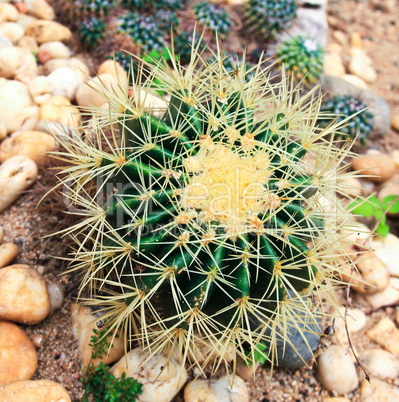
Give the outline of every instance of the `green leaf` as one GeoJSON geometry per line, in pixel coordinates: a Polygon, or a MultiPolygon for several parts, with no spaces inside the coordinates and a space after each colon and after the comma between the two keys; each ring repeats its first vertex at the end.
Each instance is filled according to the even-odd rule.
{"type": "Polygon", "coordinates": [[[368,200],[356,200],[350,204],[348,208],[355,214],[357,215],[361,215],[365,217],[370,217],[374,216],[376,208],[375,206],[371,204],[368,200]]]}
{"type": "Polygon", "coordinates": [[[382,201],[382,206],[384,210],[387,210],[389,207],[389,213],[399,213],[399,200],[398,196],[394,195],[388,195],[390,196],[386,196],[382,201]],[[389,206],[393,203],[392,207],[389,206]],[[394,201],[395,201],[394,204],[393,201],[394,201]]]}
{"type": "Polygon", "coordinates": [[[383,237],[386,237],[388,235],[390,230],[389,226],[385,223],[381,222],[378,227],[376,231],[379,234],[383,237]]]}

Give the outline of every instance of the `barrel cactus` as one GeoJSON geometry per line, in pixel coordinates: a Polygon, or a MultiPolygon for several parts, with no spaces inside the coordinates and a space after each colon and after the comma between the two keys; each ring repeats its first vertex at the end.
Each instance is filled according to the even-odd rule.
{"type": "Polygon", "coordinates": [[[246,3],[245,12],[246,26],[252,30],[260,37],[266,39],[272,39],[280,32],[289,28],[296,17],[297,7],[295,0],[282,0],[278,1],[272,0],[250,0],[246,3]]]}
{"type": "Polygon", "coordinates": [[[313,39],[305,37],[299,35],[288,39],[276,48],[276,56],[280,65],[284,67],[285,71],[297,82],[303,80],[303,84],[308,87],[317,83],[321,77],[323,70],[324,49],[322,47],[318,42],[313,39]]]}
{"type": "Polygon", "coordinates": [[[219,62],[204,63],[197,46],[187,67],[183,68],[175,61],[172,70],[161,64],[147,66],[151,73],[140,87],[135,86],[133,98],[123,91],[123,87],[111,89],[97,88],[110,108],[93,108],[93,117],[82,136],[59,136],[64,148],[58,156],[69,163],[59,175],[70,212],[80,217],[79,222],[67,230],[77,243],[71,269],[82,274],[81,291],[90,304],[100,308],[110,331],[123,327],[128,342],[137,342],[149,355],[163,351],[170,356],[176,347],[184,360],[202,367],[211,364],[215,368],[240,356],[249,364],[260,354],[272,362],[276,360],[276,345],[281,336],[289,344],[291,332],[310,332],[322,311],[315,306],[327,296],[330,303],[335,301],[334,290],[338,285],[339,257],[347,257],[338,228],[344,227],[348,214],[334,194],[340,191],[340,163],[348,152],[347,148],[335,147],[330,138],[331,127],[320,133],[315,126],[320,101],[315,90],[304,97],[294,92],[287,81],[276,84],[269,81],[270,71],[261,68],[261,61],[248,72],[240,68],[232,79],[223,64],[223,56],[218,54],[219,62]],[[171,98],[166,107],[150,106],[157,86],[171,98]],[[321,199],[336,203],[336,213],[327,212],[321,199]],[[307,153],[316,159],[315,167],[304,158],[307,153]]]}
{"type": "Polygon", "coordinates": [[[321,108],[324,116],[318,120],[319,126],[323,128],[327,127],[335,121],[341,123],[339,130],[335,132],[336,137],[353,140],[353,139],[357,138],[361,145],[364,145],[374,129],[374,118],[372,113],[366,108],[369,107],[358,98],[350,95],[336,95],[324,103],[321,108]]]}
{"type": "Polygon", "coordinates": [[[217,33],[219,37],[225,37],[230,33],[232,24],[230,15],[227,12],[223,7],[210,2],[211,1],[200,1],[192,6],[193,8],[197,19],[204,27],[209,29],[217,33]]]}
{"type": "Polygon", "coordinates": [[[106,25],[101,18],[92,17],[88,17],[81,23],[78,31],[79,35],[79,39],[86,47],[91,48],[96,47],[104,37],[106,29],[106,25]]]}

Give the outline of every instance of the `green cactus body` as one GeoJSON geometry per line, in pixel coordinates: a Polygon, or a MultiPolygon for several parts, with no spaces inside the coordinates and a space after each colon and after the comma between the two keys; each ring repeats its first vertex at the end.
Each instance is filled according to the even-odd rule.
{"type": "Polygon", "coordinates": [[[291,38],[290,38],[277,47],[276,52],[276,56],[280,65],[284,67],[285,71],[297,82],[303,80],[304,85],[308,87],[317,84],[323,72],[324,49],[315,40],[301,36],[296,36],[291,38]]]}
{"type": "Polygon", "coordinates": [[[337,95],[328,100],[322,105],[321,110],[324,116],[317,121],[320,127],[325,128],[332,124],[334,120],[343,125],[345,119],[351,118],[346,124],[340,127],[335,133],[336,137],[347,139],[349,138],[353,140],[357,137],[361,145],[364,145],[374,129],[374,118],[371,112],[367,110],[367,105],[363,103],[360,99],[349,95],[337,95]]]}
{"type": "Polygon", "coordinates": [[[80,24],[79,31],[79,39],[87,48],[92,48],[98,45],[100,41],[104,38],[106,27],[105,23],[103,22],[101,18],[92,17],[88,17],[80,24]]]}
{"type": "Polygon", "coordinates": [[[201,24],[205,27],[211,30],[216,32],[222,38],[226,36],[230,33],[232,24],[230,15],[226,11],[224,8],[208,1],[200,1],[192,6],[193,7],[196,17],[201,24]]]}
{"type": "Polygon", "coordinates": [[[282,0],[278,1],[272,0],[249,0],[245,7],[245,12],[246,26],[250,28],[260,37],[267,39],[273,39],[278,33],[288,29],[291,25],[296,16],[297,7],[294,0],[282,0]]]}
{"type": "Polygon", "coordinates": [[[111,9],[115,7],[119,4],[119,0],[61,0],[61,6],[62,10],[74,21],[71,22],[81,21],[89,17],[103,17],[108,15],[111,9]]]}
{"type": "Polygon", "coordinates": [[[339,266],[337,256],[345,253],[336,224],[337,214],[329,214],[321,207],[320,197],[334,199],[343,221],[349,214],[334,197],[337,184],[337,166],[348,150],[336,147],[314,128],[320,101],[314,96],[289,98],[292,92],[288,83],[273,84],[268,81],[270,72],[255,65],[251,79],[241,68],[231,80],[220,54],[217,61],[199,63],[201,54],[194,52],[188,67],[181,69],[177,63],[173,74],[165,65],[149,66],[152,73],[142,86],[142,99],[101,91],[109,101],[111,110],[92,109],[101,125],[89,125],[86,137],[66,141],[60,137],[66,150],[59,157],[72,163],[63,172],[70,202],[85,219],[70,229],[79,247],[74,259],[74,269],[83,272],[82,290],[91,295],[90,303],[101,307],[113,331],[122,325],[149,354],[178,347],[184,360],[201,365],[211,364],[210,355],[227,364],[227,351],[231,349],[249,363],[259,344],[270,345],[266,353],[272,361],[276,344],[274,336],[295,330],[295,322],[312,322],[319,313],[312,303],[327,292],[330,301],[335,299],[333,292],[339,266]],[[167,108],[162,110],[145,108],[147,94],[153,91],[157,84],[171,97],[167,108]],[[318,160],[313,171],[304,158],[308,152],[318,160]],[[208,358],[200,362],[197,356],[202,345],[209,350],[208,358]],[[287,298],[288,290],[294,295],[287,298]]]}

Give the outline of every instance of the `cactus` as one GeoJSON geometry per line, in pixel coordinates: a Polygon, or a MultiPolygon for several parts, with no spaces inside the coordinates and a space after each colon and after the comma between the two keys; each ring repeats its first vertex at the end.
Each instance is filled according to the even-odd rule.
{"type": "Polygon", "coordinates": [[[110,10],[118,5],[119,0],[61,0],[61,8],[73,21],[71,22],[81,21],[89,17],[103,17],[109,14],[110,10]]]}
{"type": "Polygon", "coordinates": [[[217,32],[218,36],[223,38],[229,34],[231,30],[231,24],[232,26],[231,18],[224,8],[208,1],[200,1],[192,6],[193,7],[196,17],[201,24],[205,27],[216,32],[217,32]]]}
{"type": "Polygon", "coordinates": [[[280,65],[284,65],[285,71],[297,82],[303,80],[303,84],[308,87],[317,83],[321,77],[323,71],[324,49],[315,40],[301,36],[297,36],[290,38],[277,47],[276,52],[276,56],[280,65]]]}
{"type": "Polygon", "coordinates": [[[336,137],[348,139],[354,140],[358,135],[358,139],[361,145],[364,145],[374,129],[374,119],[372,113],[367,110],[367,105],[363,103],[360,99],[349,95],[336,95],[323,104],[320,111],[325,115],[317,121],[320,127],[325,128],[336,120],[341,124],[340,130],[335,132],[336,137]],[[350,117],[350,120],[345,123],[344,121],[350,117]]]}
{"type": "Polygon", "coordinates": [[[161,50],[165,45],[163,30],[162,32],[157,21],[149,16],[144,15],[136,12],[134,13],[129,12],[119,17],[118,33],[123,33],[129,35],[135,43],[139,45],[143,51],[161,50]]]}
{"type": "Polygon", "coordinates": [[[184,8],[187,1],[185,0],[122,0],[122,3],[125,8],[132,11],[139,10],[147,10],[151,9],[162,10],[167,10],[176,11],[184,8]]]}
{"type": "Polygon", "coordinates": [[[101,18],[92,17],[88,17],[80,24],[79,31],[79,39],[86,47],[91,48],[97,46],[100,41],[104,37],[106,28],[106,24],[102,20],[101,18]]]}
{"type": "Polygon", "coordinates": [[[276,34],[289,28],[296,16],[297,7],[294,0],[282,0],[278,1],[274,0],[249,0],[246,5],[244,13],[247,26],[252,30],[260,37],[267,40],[275,38],[276,34]]]}
{"type": "Polygon", "coordinates": [[[158,10],[158,11],[154,13],[154,20],[157,21],[158,25],[162,31],[166,34],[170,33],[171,29],[173,29],[173,31],[176,31],[180,24],[180,22],[175,12],[168,10],[158,10]]]}
{"type": "Polygon", "coordinates": [[[269,81],[270,71],[257,64],[249,81],[245,69],[239,69],[234,79],[230,79],[219,51],[218,61],[204,62],[198,44],[187,67],[183,68],[175,61],[172,70],[162,64],[146,65],[151,73],[132,98],[122,88],[109,90],[100,86],[98,91],[109,105],[109,109],[92,108],[93,122],[85,128],[86,136],[59,136],[65,150],[58,153],[59,158],[70,163],[59,175],[72,214],[85,218],[66,230],[78,242],[71,269],[83,273],[81,289],[90,304],[100,307],[111,332],[123,327],[130,341],[138,342],[148,354],[164,351],[170,355],[176,346],[184,360],[203,368],[217,358],[214,368],[229,361],[227,355],[241,356],[247,364],[253,364],[260,354],[275,362],[277,338],[282,337],[289,344],[289,333],[297,329],[300,334],[312,329],[322,311],[314,306],[325,298],[331,303],[335,301],[334,290],[341,283],[338,279],[340,258],[350,259],[345,250],[347,235],[341,235],[339,229],[345,227],[349,214],[334,194],[343,192],[340,179],[341,164],[348,152],[348,147],[336,147],[329,136],[331,127],[321,132],[315,127],[320,103],[315,88],[304,97],[292,89],[288,80],[276,84],[269,81]],[[144,107],[157,86],[171,97],[166,109],[144,107]],[[337,211],[330,214],[323,208],[322,198],[335,203],[337,211]],[[316,158],[314,168],[303,158],[307,154],[316,158]]]}

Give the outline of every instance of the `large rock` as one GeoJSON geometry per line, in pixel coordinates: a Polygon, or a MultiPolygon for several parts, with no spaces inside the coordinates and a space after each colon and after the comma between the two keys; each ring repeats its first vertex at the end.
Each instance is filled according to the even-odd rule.
{"type": "Polygon", "coordinates": [[[51,98],[52,94],[54,90],[54,86],[52,82],[48,78],[47,76],[37,76],[31,80],[28,84],[28,88],[31,95],[36,104],[41,105],[45,101],[51,98]]]}
{"type": "Polygon", "coordinates": [[[23,155],[33,160],[37,165],[48,165],[51,159],[48,153],[54,151],[57,147],[57,143],[53,136],[43,132],[37,131],[23,131],[14,133],[11,137],[5,139],[0,146],[0,162],[3,162],[12,157],[18,155],[23,155]]]}
{"type": "Polygon", "coordinates": [[[30,187],[35,182],[38,171],[37,165],[30,159],[24,156],[14,156],[3,163],[0,167],[0,213],[10,205],[20,196],[21,192],[30,187]]]}
{"type": "Polygon", "coordinates": [[[47,20],[53,20],[55,16],[55,14],[53,8],[44,0],[24,0],[24,3],[28,10],[29,14],[30,14],[40,19],[47,20]]]}
{"type": "Polygon", "coordinates": [[[14,6],[9,3],[0,3],[0,22],[4,22],[8,21],[10,22],[14,22],[18,21],[19,13],[15,6],[14,6]]]}
{"type": "Polygon", "coordinates": [[[38,75],[38,69],[35,58],[32,53],[25,49],[17,46],[11,47],[2,47],[0,50],[0,77],[8,78],[9,79],[14,78],[21,81],[25,82],[34,77],[38,75]],[[28,76],[28,80],[24,78],[28,76]]]}
{"type": "Polygon", "coordinates": [[[46,283],[40,274],[33,269],[25,265],[16,264],[0,270],[0,319],[2,319],[30,325],[37,324],[46,318],[50,311],[50,301],[46,283]]]}
{"type": "Polygon", "coordinates": [[[23,37],[24,33],[24,28],[18,24],[14,22],[3,22],[5,23],[0,23],[0,36],[5,36],[9,38],[13,44],[17,44],[18,41],[23,37]]]}
{"type": "Polygon", "coordinates": [[[107,74],[105,73],[112,75],[124,88],[128,83],[128,77],[126,72],[124,68],[118,63],[113,60],[106,60],[99,66],[98,71],[98,75],[105,74],[107,74]]]}
{"type": "Polygon", "coordinates": [[[48,380],[36,380],[34,381],[22,381],[10,384],[0,390],[0,400],[4,402],[47,402],[70,402],[71,400],[67,392],[63,386],[55,382],[48,380]]]}
{"type": "Polygon", "coordinates": [[[387,101],[370,90],[361,89],[350,83],[343,78],[327,75],[323,77],[322,90],[323,94],[327,92],[329,96],[340,95],[351,95],[360,98],[365,105],[369,106],[369,111],[374,115],[374,124],[373,133],[383,136],[389,132],[391,117],[391,111],[387,101]]]}
{"type": "MultiPolygon", "coordinates": [[[[37,124],[39,116],[39,107],[34,105],[26,85],[20,82],[0,79],[0,125],[4,125],[5,132],[9,133],[20,130],[31,130],[35,128],[37,124]]],[[[2,137],[0,134],[0,140],[2,137]]]]}
{"type": "MultiPolygon", "coordinates": [[[[33,376],[36,370],[38,360],[36,351],[34,346],[24,331],[14,324],[6,321],[0,321],[0,388],[6,385],[19,381],[30,380],[33,376]]],[[[0,391],[0,400],[6,402],[7,400],[2,398],[2,391],[0,391]]],[[[15,400],[13,399],[9,399],[10,402],[15,400]]]]}
{"type": "Polygon", "coordinates": [[[147,401],[170,402],[183,386],[187,378],[187,373],[184,367],[172,357],[168,358],[161,354],[156,354],[149,358],[139,347],[130,351],[124,356],[112,367],[110,371],[115,377],[120,378],[124,372],[126,376],[134,378],[143,384],[142,394],[137,397],[137,401],[147,401]]]}
{"type": "Polygon", "coordinates": [[[239,376],[232,377],[224,376],[217,380],[198,380],[192,381],[184,388],[184,402],[201,402],[205,401],[214,402],[224,401],[235,402],[249,402],[249,393],[245,383],[239,376]],[[234,380],[233,384],[230,383],[234,380]]]}
{"type": "Polygon", "coordinates": [[[29,24],[26,29],[26,35],[29,35],[35,37],[38,43],[41,44],[47,42],[56,41],[60,41],[62,42],[71,40],[72,35],[71,31],[66,27],[58,23],[53,21],[43,20],[37,20],[29,24]]]}
{"type": "Polygon", "coordinates": [[[367,153],[369,154],[362,155],[352,160],[352,165],[353,169],[361,171],[361,174],[368,176],[367,179],[379,183],[384,182],[392,178],[395,172],[396,168],[395,162],[387,155],[380,153],[376,154],[372,153],[373,154],[367,153]]]}
{"type": "Polygon", "coordinates": [[[43,64],[47,62],[52,59],[58,59],[56,58],[67,59],[70,57],[71,53],[70,49],[66,45],[61,42],[57,41],[53,41],[51,42],[47,42],[42,44],[39,49],[38,53],[38,57],[39,61],[43,64]]]}
{"type": "Polygon", "coordinates": [[[48,76],[48,80],[52,83],[54,88],[53,93],[54,96],[62,96],[67,98],[71,101],[75,99],[75,95],[77,90],[80,83],[74,71],[69,67],[62,67],[51,72],[48,76]]]}

